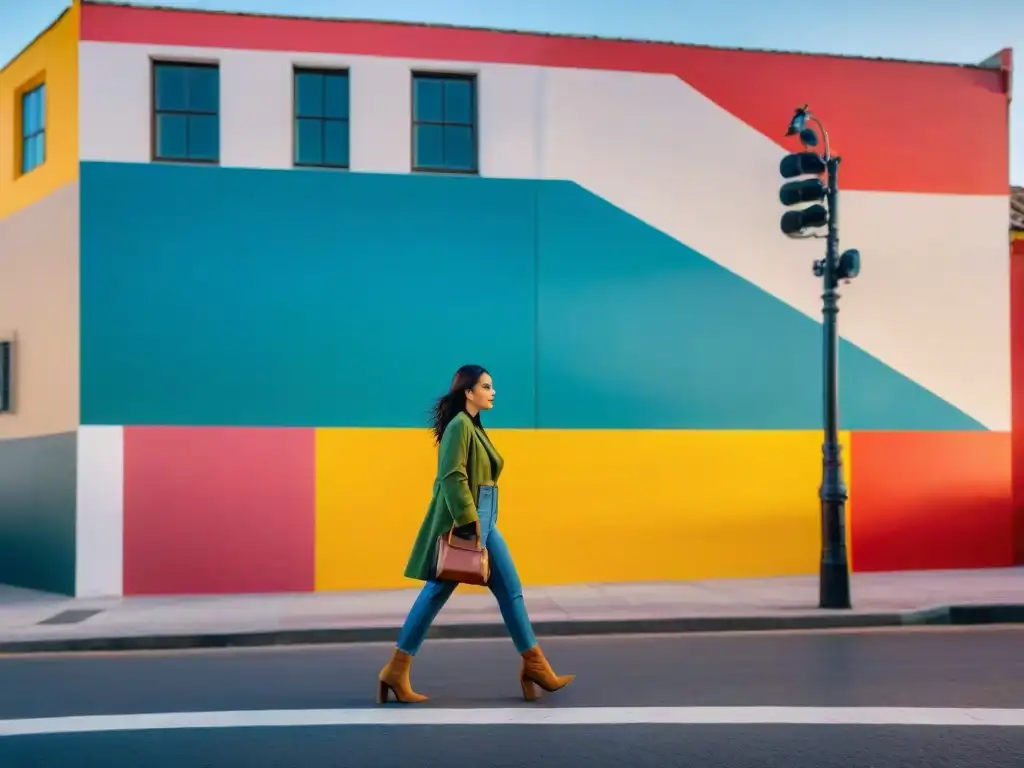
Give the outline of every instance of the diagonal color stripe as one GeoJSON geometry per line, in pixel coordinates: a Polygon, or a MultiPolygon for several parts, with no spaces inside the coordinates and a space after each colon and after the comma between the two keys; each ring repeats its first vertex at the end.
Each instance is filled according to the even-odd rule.
{"type": "Polygon", "coordinates": [[[1024,709],[856,707],[852,708],[780,707],[599,707],[559,708],[411,709],[390,707],[369,709],[245,711],[136,714],[28,719],[0,721],[0,736],[44,735],[125,731],[262,727],[385,726],[607,725],[661,724],[666,725],[843,725],[961,727],[970,726],[1024,727],[1024,709]]]}
{"type": "MultiPolygon", "coordinates": [[[[436,341],[450,331],[450,319],[435,311],[434,292],[459,282],[466,261],[488,252],[487,280],[502,287],[502,299],[489,302],[490,323],[462,333],[461,350],[487,350],[487,364],[506,393],[492,426],[560,429],[819,430],[821,325],[736,274],[579,186],[568,182],[424,177],[390,174],[332,175],[89,162],[82,168],[82,423],[184,426],[423,427],[423,400],[464,359],[439,353],[436,341]],[[408,396],[399,400],[361,387],[350,371],[387,365],[400,352],[408,396]],[[303,354],[269,372],[260,364],[266,344],[304,338],[303,354]],[[272,229],[246,227],[254,206],[276,211],[272,229]],[[336,287],[388,285],[386,302],[373,290],[356,291],[339,304],[336,287]],[[160,344],[139,344],[141,338],[190,338],[170,353],[160,344]],[[304,202],[315,199],[339,214],[328,219],[316,216],[304,202]],[[374,254],[366,259],[337,259],[329,255],[339,248],[374,254]],[[391,226],[395,219],[430,223],[429,232],[391,226]],[[145,264],[137,258],[138,242],[149,244],[145,264]],[[297,267],[281,273],[281,252],[297,267]],[[630,243],[630,259],[623,260],[620,243],[630,243]],[[277,297],[272,307],[260,302],[264,295],[277,297]],[[203,273],[199,288],[188,276],[203,273]]],[[[844,340],[841,353],[841,410],[845,429],[982,431],[990,396],[957,396],[972,415],[844,340]]],[[[963,369],[989,381],[984,366],[952,352],[955,362],[920,381],[963,380],[963,369]]],[[[992,413],[990,422],[1001,424],[1009,408],[992,413]]],[[[719,253],[738,250],[721,240],[719,253]]]]}

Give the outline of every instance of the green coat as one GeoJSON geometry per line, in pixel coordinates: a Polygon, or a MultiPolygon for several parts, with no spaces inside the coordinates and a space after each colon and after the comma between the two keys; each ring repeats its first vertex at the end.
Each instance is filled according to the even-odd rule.
{"type": "Polygon", "coordinates": [[[465,525],[478,520],[477,507],[479,485],[496,483],[503,467],[503,460],[484,433],[474,425],[468,414],[460,412],[445,429],[438,450],[438,464],[430,503],[415,542],[404,573],[407,578],[425,580],[431,579],[436,555],[436,543],[438,536],[451,530],[453,526],[465,525]]]}

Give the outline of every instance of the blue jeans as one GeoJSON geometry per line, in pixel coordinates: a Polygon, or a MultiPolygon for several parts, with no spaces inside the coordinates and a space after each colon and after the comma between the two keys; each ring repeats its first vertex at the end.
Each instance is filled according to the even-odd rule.
{"type": "MultiPolygon", "coordinates": [[[[519,653],[524,653],[537,645],[523,597],[522,586],[506,542],[496,527],[497,513],[497,493],[495,488],[484,486],[481,490],[478,506],[483,543],[487,547],[490,560],[491,573],[488,585],[497,602],[504,622],[519,653]]],[[[428,580],[418,596],[402,628],[397,645],[398,649],[413,656],[418,652],[433,621],[459,585],[455,582],[428,580]]]]}

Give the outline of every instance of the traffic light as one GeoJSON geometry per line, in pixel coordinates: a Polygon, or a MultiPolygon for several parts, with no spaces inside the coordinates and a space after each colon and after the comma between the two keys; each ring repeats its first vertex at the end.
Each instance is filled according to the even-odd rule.
{"type": "Polygon", "coordinates": [[[780,202],[787,207],[808,203],[816,203],[805,208],[788,211],[782,216],[780,224],[783,233],[789,236],[800,236],[805,230],[825,226],[829,218],[828,210],[821,202],[827,198],[828,188],[821,176],[827,172],[826,160],[815,152],[804,151],[785,156],[780,163],[780,174],[787,179],[798,179],[783,184],[779,191],[780,202]]]}
{"type": "MultiPolygon", "coordinates": [[[[855,249],[850,249],[840,254],[834,270],[834,281],[851,281],[859,275],[861,266],[861,257],[859,251],[855,249]]],[[[824,258],[813,263],[813,274],[818,277],[825,277],[827,269],[827,262],[824,258]]]]}
{"type": "Polygon", "coordinates": [[[849,281],[854,279],[859,275],[861,267],[861,257],[859,251],[855,249],[848,249],[841,254],[836,269],[836,279],[849,281]]]}

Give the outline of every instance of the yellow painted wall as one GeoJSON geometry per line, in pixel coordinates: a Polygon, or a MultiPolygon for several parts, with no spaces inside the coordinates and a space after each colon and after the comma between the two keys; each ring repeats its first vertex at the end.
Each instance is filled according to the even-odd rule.
{"type": "MultiPolygon", "coordinates": [[[[494,430],[490,431],[507,464],[501,480],[500,524],[526,585],[755,577],[816,573],[820,547],[820,432],[494,430]],[[563,474],[550,473],[546,456],[576,457],[574,466],[559,465],[563,474]]],[[[408,553],[428,504],[435,465],[435,451],[425,430],[379,429],[321,429],[317,431],[317,516],[316,589],[321,590],[402,588],[418,585],[402,576],[408,553]]],[[[842,433],[847,482],[852,461],[849,433],[842,433]]]]}
{"type": "Polygon", "coordinates": [[[0,72],[0,219],[36,202],[55,190],[77,179],[79,166],[78,137],[78,50],[80,9],[77,3],[0,72]],[[44,81],[47,87],[46,120],[46,161],[28,174],[21,175],[21,123],[20,94],[44,81]]]}

